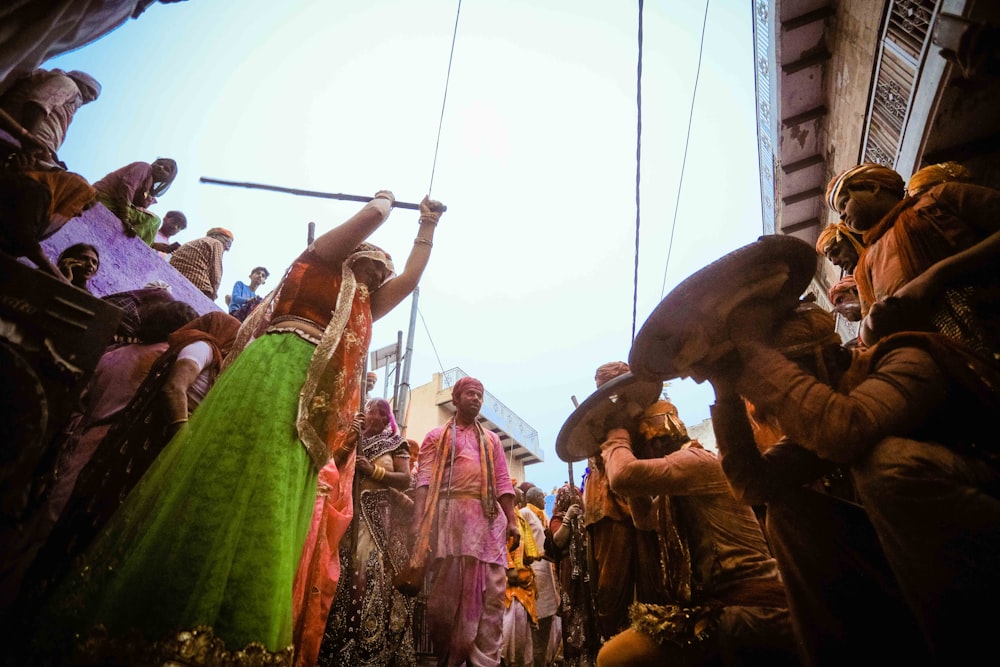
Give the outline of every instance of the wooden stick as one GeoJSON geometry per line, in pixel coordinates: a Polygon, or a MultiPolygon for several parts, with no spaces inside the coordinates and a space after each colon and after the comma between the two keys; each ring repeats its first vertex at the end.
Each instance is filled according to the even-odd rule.
{"type": "MultiPolygon", "coordinates": [[[[336,193],[331,193],[290,188],[256,183],[228,181],[206,177],[202,177],[198,180],[202,183],[231,186],[270,191],[303,196],[340,200],[362,202],[370,202],[374,197],[336,193]]],[[[392,207],[414,210],[419,210],[420,206],[416,203],[397,201],[392,203],[392,207]]]]}

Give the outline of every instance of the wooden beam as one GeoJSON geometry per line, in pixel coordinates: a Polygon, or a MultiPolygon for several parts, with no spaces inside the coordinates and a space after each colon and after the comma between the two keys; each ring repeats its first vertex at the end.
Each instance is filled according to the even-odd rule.
{"type": "Polygon", "coordinates": [[[825,163],[825,158],[819,154],[815,154],[809,157],[790,163],[781,165],[782,171],[786,174],[790,174],[815,165],[825,163]]]}
{"type": "Polygon", "coordinates": [[[827,115],[827,109],[824,105],[820,105],[799,114],[782,119],[782,126],[789,127],[796,125],[812,120],[823,117],[827,115]]]}
{"type": "Polygon", "coordinates": [[[789,205],[810,199],[824,194],[825,190],[821,188],[811,188],[811,189],[794,193],[781,198],[784,205],[789,205]]]}
{"type": "Polygon", "coordinates": [[[815,22],[824,20],[835,15],[836,11],[832,5],[828,5],[820,8],[792,18],[781,22],[781,27],[783,31],[793,30],[815,22]]]}

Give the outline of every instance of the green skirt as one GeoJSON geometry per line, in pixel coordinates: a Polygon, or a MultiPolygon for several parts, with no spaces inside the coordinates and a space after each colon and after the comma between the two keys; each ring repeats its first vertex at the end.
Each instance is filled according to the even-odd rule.
{"type": "Polygon", "coordinates": [[[291,334],[271,334],[254,341],[220,378],[190,420],[172,440],[53,595],[35,628],[44,628],[50,650],[52,633],[71,643],[71,636],[103,625],[109,638],[131,635],[148,642],[205,625],[232,651],[256,641],[270,651],[286,650],[292,642],[292,587],[315,501],[317,473],[298,438],[295,426],[298,397],[315,346],[291,334]]]}
{"type": "MultiPolygon", "coordinates": [[[[157,231],[161,225],[161,218],[152,212],[140,209],[130,203],[126,212],[126,219],[122,222],[131,227],[137,236],[150,246],[154,243],[157,231]]],[[[96,198],[108,208],[113,210],[111,199],[99,191],[96,198]]]]}

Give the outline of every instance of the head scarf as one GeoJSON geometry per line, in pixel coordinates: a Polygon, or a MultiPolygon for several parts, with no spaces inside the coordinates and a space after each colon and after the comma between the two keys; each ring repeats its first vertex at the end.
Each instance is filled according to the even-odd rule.
{"type": "Polygon", "coordinates": [[[835,330],[836,320],[832,314],[814,303],[802,303],[783,321],[778,324],[772,344],[777,350],[792,361],[810,358],[815,364],[817,379],[829,384],[831,376],[824,358],[824,351],[831,347],[840,347],[843,342],[835,330]]]}
{"type": "Polygon", "coordinates": [[[216,369],[221,368],[221,360],[229,351],[235,339],[241,323],[238,319],[226,313],[219,311],[212,311],[193,320],[168,336],[169,351],[178,351],[195,342],[204,341],[212,347],[213,358],[209,367],[216,369]]]}
{"type": "Polygon", "coordinates": [[[100,83],[92,76],[84,72],[75,70],[66,73],[67,76],[72,79],[80,86],[87,86],[93,93],[93,99],[97,99],[100,95],[102,88],[100,83]]]}
{"type": "Polygon", "coordinates": [[[214,227],[209,229],[205,236],[214,236],[219,235],[224,236],[233,241],[234,237],[232,232],[227,229],[220,227],[214,227]]]}
{"type": "Polygon", "coordinates": [[[482,393],[484,390],[484,386],[480,381],[474,378],[465,376],[459,379],[452,388],[452,400],[455,401],[461,394],[464,390],[470,387],[477,387],[482,393]]]}
{"type": "Polygon", "coordinates": [[[901,176],[893,170],[878,164],[868,163],[853,167],[842,172],[829,182],[826,192],[826,200],[831,210],[838,213],[837,200],[844,189],[850,185],[867,183],[876,184],[892,193],[897,194],[902,198],[905,193],[904,183],[901,176]]]}
{"type": "Polygon", "coordinates": [[[907,184],[907,196],[919,196],[934,186],[951,181],[967,181],[971,179],[971,173],[963,166],[955,162],[945,162],[924,167],[913,174],[907,184]]]}
{"type": "Polygon", "coordinates": [[[630,367],[626,362],[619,361],[605,363],[598,367],[595,376],[596,387],[599,388],[607,382],[630,371],[630,367]]]}
{"type": "Polygon", "coordinates": [[[821,231],[817,239],[815,247],[818,253],[822,255],[826,255],[827,251],[836,243],[846,240],[852,245],[859,256],[863,253],[864,248],[858,234],[854,232],[845,224],[838,222],[829,225],[821,231]]]}
{"type": "Polygon", "coordinates": [[[364,457],[373,460],[386,453],[395,451],[402,447],[407,447],[406,441],[400,435],[390,404],[384,399],[379,398],[371,400],[367,407],[367,411],[371,411],[376,406],[380,406],[388,417],[387,424],[381,432],[371,436],[363,435],[359,450],[364,457]]]}
{"type": "MultiPolygon", "coordinates": [[[[351,265],[360,258],[368,258],[383,265],[391,275],[394,270],[389,254],[370,243],[362,243],[341,264],[341,283],[336,302],[336,308],[314,351],[300,395],[298,414],[296,424],[299,436],[317,468],[322,468],[329,461],[331,446],[322,432],[331,438],[331,442],[336,439],[322,423],[324,419],[319,415],[312,415],[311,405],[320,387],[326,387],[325,392],[333,392],[332,386],[338,383],[337,360],[333,357],[348,326],[356,294],[359,288],[351,265]]],[[[224,361],[223,369],[229,367],[249,344],[267,331],[273,318],[276,303],[280,300],[283,286],[293,267],[289,267],[281,281],[248,316],[241,327],[231,352],[224,361]]],[[[352,381],[356,390],[362,381],[360,369],[352,381]]],[[[349,424],[345,422],[340,425],[345,435],[349,424]]]]}

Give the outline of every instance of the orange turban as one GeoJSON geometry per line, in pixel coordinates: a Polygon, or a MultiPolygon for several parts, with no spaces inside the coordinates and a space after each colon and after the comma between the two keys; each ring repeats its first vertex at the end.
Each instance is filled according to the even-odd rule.
{"type": "Polygon", "coordinates": [[[832,223],[822,230],[817,239],[815,247],[819,254],[825,255],[827,251],[832,245],[845,239],[850,242],[859,256],[863,253],[864,247],[858,237],[857,233],[852,231],[848,226],[842,223],[832,223]]]}
{"type": "Polygon", "coordinates": [[[205,236],[213,236],[218,235],[225,236],[231,240],[235,239],[233,233],[227,229],[219,227],[215,227],[208,230],[205,236]]]}
{"type": "Polygon", "coordinates": [[[607,382],[619,376],[629,372],[630,368],[628,364],[620,361],[604,363],[596,370],[595,378],[596,386],[599,388],[607,382]]]}
{"type": "Polygon", "coordinates": [[[955,162],[945,162],[924,167],[913,174],[907,184],[907,196],[916,196],[922,194],[931,188],[942,183],[953,181],[967,181],[971,179],[971,173],[963,166],[955,162]]]}
{"type": "Polygon", "coordinates": [[[851,184],[872,183],[902,197],[905,193],[904,184],[901,176],[893,170],[878,164],[866,163],[845,170],[829,182],[826,192],[826,200],[830,209],[838,213],[837,200],[844,189],[851,184]]]}

